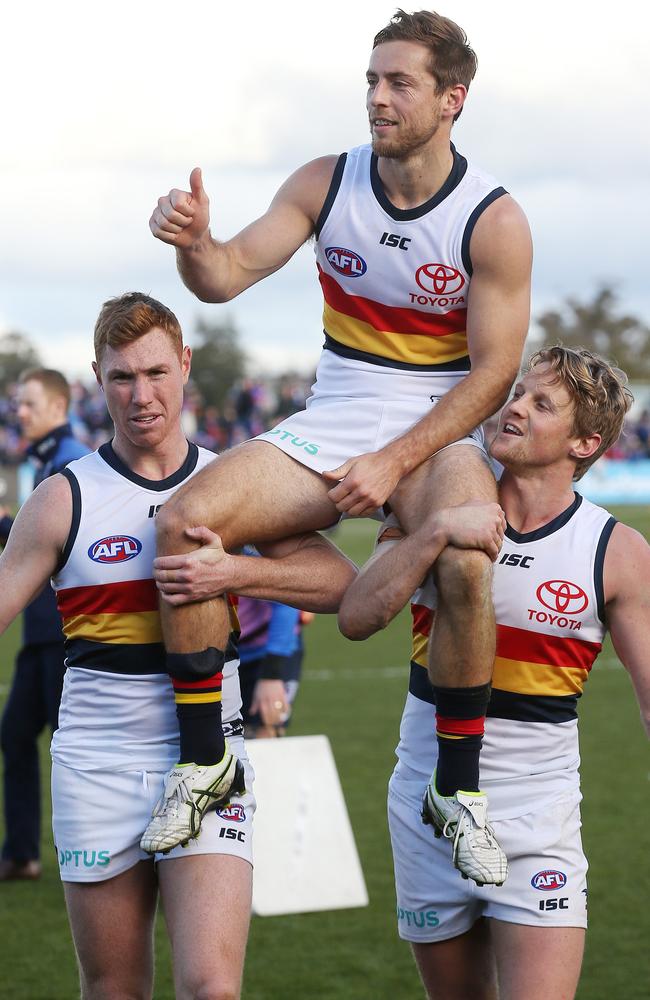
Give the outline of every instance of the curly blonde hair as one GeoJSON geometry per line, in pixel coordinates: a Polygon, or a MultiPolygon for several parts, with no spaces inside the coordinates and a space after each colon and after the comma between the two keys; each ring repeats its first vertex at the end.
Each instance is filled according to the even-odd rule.
{"type": "Polygon", "coordinates": [[[574,415],[572,432],[575,437],[585,438],[598,433],[602,439],[599,447],[593,455],[577,461],[573,478],[578,481],[593,463],[616,442],[621,433],[625,417],[633,402],[632,392],[627,388],[627,374],[620,369],[612,365],[603,358],[584,348],[573,349],[558,345],[538,350],[529,360],[528,372],[541,364],[548,364],[561,384],[566,388],[573,403],[574,415]]]}

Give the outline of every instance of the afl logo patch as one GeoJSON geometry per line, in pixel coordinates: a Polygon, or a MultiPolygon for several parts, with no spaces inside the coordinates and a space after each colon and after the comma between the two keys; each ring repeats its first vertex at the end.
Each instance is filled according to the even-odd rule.
{"type": "Polygon", "coordinates": [[[417,284],[425,291],[437,295],[449,295],[459,291],[465,285],[465,278],[456,268],[438,263],[429,263],[419,267],[415,275],[417,284]]]}
{"type": "Polygon", "coordinates": [[[358,277],[363,275],[367,269],[366,263],[361,256],[350,250],[338,247],[328,247],[325,251],[326,258],[332,267],[339,273],[348,277],[358,277]]]}
{"type": "Polygon", "coordinates": [[[91,544],[88,550],[88,556],[95,562],[104,564],[125,562],[136,557],[142,551],[142,543],[137,539],[131,536],[121,535],[107,536],[91,544]]]}
{"type": "Polygon", "coordinates": [[[584,590],[576,584],[561,580],[546,581],[538,587],[536,594],[539,601],[548,609],[567,615],[576,615],[584,611],[589,602],[588,597],[584,590]]]}
{"type": "Polygon", "coordinates": [[[541,891],[555,891],[561,889],[566,885],[567,879],[566,875],[562,872],[555,870],[544,870],[535,874],[531,880],[532,887],[541,891]]]}
{"type": "Polygon", "coordinates": [[[217,809],[217,814],[227,821],[240,823],[245,821],[246,816],[244,808],[238,804],[229,804],[217,809]]]}

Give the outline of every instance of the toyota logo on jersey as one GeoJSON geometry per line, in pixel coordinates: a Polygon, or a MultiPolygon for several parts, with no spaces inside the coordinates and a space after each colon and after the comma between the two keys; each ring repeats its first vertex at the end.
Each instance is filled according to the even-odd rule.
{"type": "Polygon", "coordinates": [[[551,580],[543,583],[538,587],[536,592],[538,600],[548,609],[567,615],[577,615],[585,610],[589,602],[588,596],[580,586],[571,582],[562,580],[551,580]]]}
{"type": "Polygon", "coordinates": [[[460,290],[465,285],[465,278],[458,270],[450,266],[438,263],[430,263],[420,266],[415,275],[417,284],[425,291],[437,295],[450,295],[460,290]]]}

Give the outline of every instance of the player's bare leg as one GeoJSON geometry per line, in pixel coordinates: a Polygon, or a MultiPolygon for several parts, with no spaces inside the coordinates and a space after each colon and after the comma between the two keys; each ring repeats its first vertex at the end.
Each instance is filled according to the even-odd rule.
{"type": "MultiPolygon", "coordinates": [[[[492,569],[489,557],[483,552],[448,547],[436,561],[435,571],[438,588],[434,631],[430,641],[430,659],[429,672],[432,683],[442,686],[472,686],[489,682],[492,676],[495,648],[495,622],[491,594],[492,569]]],[[[422,465],[401,482],[390,501],[404,529],[410,533],[420,527],[434,510],[461,504],[472,499],[493,502],[497,500],[496,482],[488,463],[481,450],[471,445],[458,445],[444,450],[422,465]]]]}
{"type": "Polygon", "coordinates": [[[547,1000],[551,997],[555,1000],[573,1000],[578,986],[584,950],[585,929],[576,927],[541,927],[527,926],[491,919],[491,932],[497,963],[500,1000],[547,1000]]]}
{"type": "MultiPolygon", "coordinates": [[[[203,524],[220,535],[225,549],[231,551],[244,543],[283,538],[304,531],[329,527],[340,516],[327,495],[328,486],[319,474],[301,465],[274,446],[264,442],[250,441],[217,458],[168,500],[157,516],[158,551],[160,555],[178,554],[190,551],[198,546],[185,535],[186,528],[203,524]]],[[[161,606],[161,616],[166,648],[172,652],[185,653],[195,651],[198,636],[205,640],[205,645],[224,647],[230,628],[226,607],[223,601],[209,601],[179,607],[161,606]]]]}
{"type": "Polygon", "coordinates": [[[153,933],[157,899],[157,884],[153,861],[145,861],[110,879],[93,883],[63,882],[67,910],[79,967],[82,1000],[111,1000],[116,997],[130,997],[146,1000],[153,995],[153,933]]]}
{"type": "MultiPolygon", "coordinates": [[[[221,691],[223,667],[227,659],[236,657],[234,649],[229,650],[230,616],[225,598],[177,607],[161,605],[161,621],[167,656],[167,669],[174,686],[180,730],[180,762],[171,775],[140,844],[149,852],[165,851],[198,835],[203,812],[243,790],[243,770],[239,761],[227,751],[221,728],[221,691]]],[[[173,496],[157,516],[158,555],[182,554],[197,547],[186,535],[186,528],[204,525],[219,534],[227,551],[246,543],[280,539],[307,530],[323,528],[335,522],[339,515],[327,494],[328,487],[320,475],[303,466],[271,444],[252,440],[216,459],[173,496]]]]}
{"type": "Polygon", "coordinates": [[[197,997],[238,998],[240,994],[252,898],[252,869],[249,863],[241,858],[223,855],[195,855],[191,857],[165,860],[158,865],[161,899],[172,947],[175,988],[177,1000],[192,1000],[197,997]]]}
{"type": "Polygon", "coordinates": [[[489,923],[481,917],[467,933],[444,941],[424,944],[412,944],[412,950],[428,1000],[492,1000],[503,999],[498,992],[496,978],[496,966],[491,943],[489,923]]]}
{"type": "MultiPolygon", "coordinates": [[[[452,857],[462,874],[480,883],[502,883],[507,875],[507,861],[487,823],[487,801],[479,789],[479,757],[495,653],[496,629],[491,593],[492,569],[489,557],[482,551],[449,547],[439,556],[434,568],[438,600],[430,648],[429,673],[436,695],[436,731],[439,747],[438,765],[425,797],[423,818],[453,842],[452,857]]],[[[484,454],[472,445],[459,445],[443,450],[404,479],[390,501],[402,524],[410,533],[421,526],[432,512],[473,499],[494,502],[497,497],[495,480],[484,454]]]]}

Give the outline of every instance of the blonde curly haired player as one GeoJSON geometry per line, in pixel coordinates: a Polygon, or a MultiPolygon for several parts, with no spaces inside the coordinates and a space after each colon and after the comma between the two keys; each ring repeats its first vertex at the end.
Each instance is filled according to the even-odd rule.
{"type": "Polygon", "coordinates": [[[400,936],[410,943],[429,998],[573,998],[580,974],[586,926],[586,861],[581,844],[579,755],[577,717],[578,701],[608,630],[616,651],[631,677],[646,727],[650,731],[650,547],[643,537],[573,490],[575,481],[618,437],[632,399],[623,373],[590,351],[555,346],[534,355],[503,410],[489,452],[503,467],[498,500],[508,521],[501,550],[494,527],[490,551],[496,560],[493,591],[497,623],[497,647],[481,763],[481,781],[491,797],[491,823],[510,860],[510,876],[502,888],[470,886],[451,871],[448,857],[462,849],[462,817],[444,821],[436,815],[427,778],[437,764],[435,691],[428,680],[426,648],[442,595],[426,569],[446,544],[473,545],[481,528],[495,525],[492,505],[471,503],[431,513],[426,526],[406,538],[396,523],[382,529],[377,552],[347,592],[339,613],[340,627],[350,638],[363,638],[385,625],[411,597],[413,641],[409,688],[401,724],[398,759],[389,787],[389,819],[394,858],[400,936]]]}

